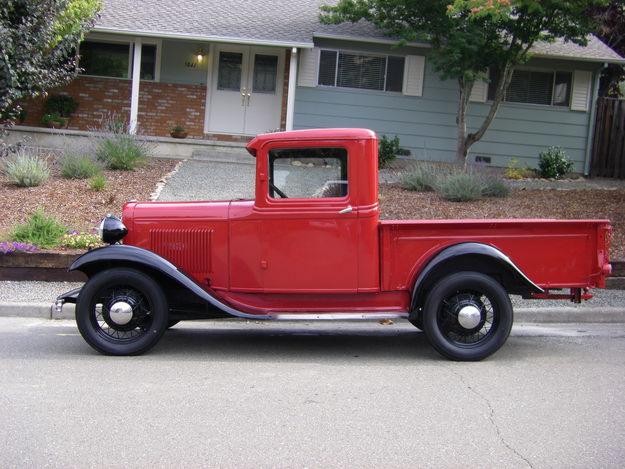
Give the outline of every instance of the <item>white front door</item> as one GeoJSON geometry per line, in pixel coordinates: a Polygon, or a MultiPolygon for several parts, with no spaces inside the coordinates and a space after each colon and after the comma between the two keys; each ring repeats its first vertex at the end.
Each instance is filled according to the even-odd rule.
{"type": "Polygon", "coordinates": [[[207,133],[218,133],[251,135],[279,129],[282,97],[283,75],[279,72],[284,69],[284,50],[275,48],[261,48],[248,46],[225,45],[216,47],[213,59],[213,70],[208,118],[207,133]]]}

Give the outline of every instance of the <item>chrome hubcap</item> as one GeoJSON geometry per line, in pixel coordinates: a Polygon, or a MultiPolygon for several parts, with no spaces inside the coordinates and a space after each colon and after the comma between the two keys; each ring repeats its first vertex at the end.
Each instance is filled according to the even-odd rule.
{"type": "Polygon", "coordinates": [[[476,328],[480,324],[481,320],[481,313],[479,309],[475,306],[471,305],[463,306],[458,313],[458,323],[464,328],[469,330],[476,328]]]}
{"type": "Polygon", "coordinates": [[[115,324],[120,325],[126,325],[132,320],[133,316],[133,310],[132,306],[128,303],[124,301],[118,301],[111,306],[109,310],[109,317],[115,324]]]}

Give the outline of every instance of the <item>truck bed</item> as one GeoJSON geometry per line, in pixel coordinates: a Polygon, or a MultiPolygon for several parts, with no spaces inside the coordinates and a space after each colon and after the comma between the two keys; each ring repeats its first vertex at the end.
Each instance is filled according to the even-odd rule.
{"type": "Polygon", "coordinates": [[[505,254],[535,283],[545,289],[604,287],[606,274],[609,268],[608,254],[609,250],[610,222],[606,220],[567,220],[533,219],[502,220],[486,219],[462,219],[458,220],[431,220],[411,221],[389,220],[380,221],[381,286],[383,291],[403,290],[410,288],[417,274],[432,257],[446,247],[463,242],[476,242],[494,246],[505,254]]]}

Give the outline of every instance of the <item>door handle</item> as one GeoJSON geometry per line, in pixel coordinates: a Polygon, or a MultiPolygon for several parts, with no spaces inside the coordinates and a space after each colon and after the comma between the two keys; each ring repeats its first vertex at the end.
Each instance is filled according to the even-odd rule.
{"type": "Polygon", "coordinates": [[[251,93],[249,92],[247,92],[247,106],[251,105],[250,104],[251,97],[251,93]]]}
{"type": "Polygon", "coordinates": [[[344,214],[351,213],[353,210],[352,206],[350,205],[345,208],[339,211],[338,213],[340,214],[344,214]]]}
{"type": "Polygon", "coordinates": [[[246,93],[246,89],[244,88],[242,88],[241,91],[241,97],[242,101],[241,102],[241,106],[245,106],[246,93]]]}

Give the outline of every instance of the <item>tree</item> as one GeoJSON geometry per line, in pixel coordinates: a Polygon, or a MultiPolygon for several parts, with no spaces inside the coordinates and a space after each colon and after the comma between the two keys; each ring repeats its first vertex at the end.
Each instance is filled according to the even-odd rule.
{"type": "Polygon", "coordinates": [[[440,78],[458,80],[459,100],[457,115],[457,134],[456,159],[466,164],[466,157],[471,146],[482,138],[495,116],[512,78],[514,67],[529,61],[531,47],[538,41],[553,41],[559,38],[582,45],[587,44],[587,37],[594,27],[594,18],[584,14],[588,8],[606,4],[604,0],[376,0],[341,0],[334,6],[322,6],[321,21],[327,23],[357,22],[364,19],[372,23],[387,35],[399,38],[398,45],[417,40],[426,41],[433,47],[429,56],[440,78]],[[497,68],[499,78],[489,112],[475,132],[468,133],[466,114],[473,85],[477,80],[488,79],[488,68],[497,68]]]}
{"type": "Polygon", "coordinates": [[[3,0],[0,4],[0,115],[5,123],[11,123],[19,113],[21,100],[45,94],[48,89],[66,84],[74,78],[78,72],[76,51],[84,33],[92,27],[94,19],[100,7],[100,0],[3,0]]]}
{"type": "MultiPolygon", "coordinates": [[[[597,36],[610,47],[622,56],[625,56],[625,2],[622,0],[612,0],[608,5],[590,8],[589,12],[598,22],[597,36]]],[[[600,95],[605,96],[620,97],[625,96],[625,88],[622,86],[625,81],[625,66],[615,64],[611,64],[603,70],[600,85],[600,95]]]]}

